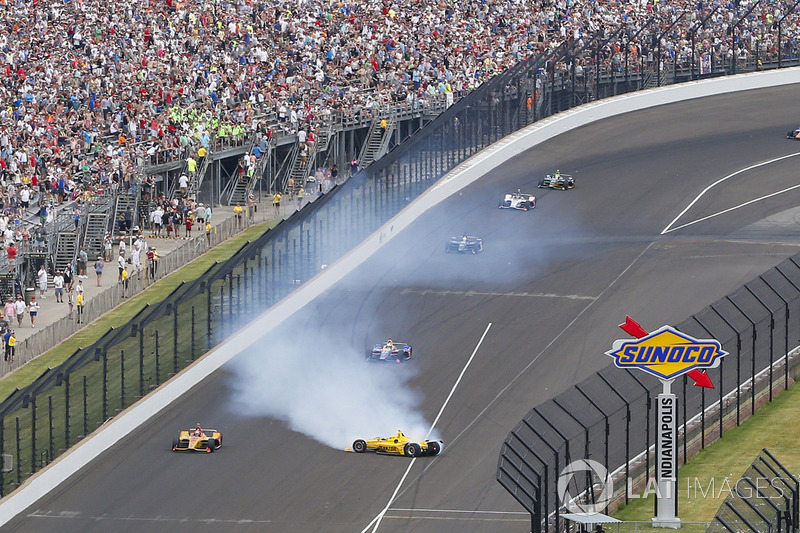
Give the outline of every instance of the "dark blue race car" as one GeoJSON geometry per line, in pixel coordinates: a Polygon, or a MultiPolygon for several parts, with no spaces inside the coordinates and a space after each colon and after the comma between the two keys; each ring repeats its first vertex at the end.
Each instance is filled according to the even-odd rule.
{"type": "Polygon", "coordinates": [[[465,235],[458,237],[451,237],[448,243],[447,243],[445,251],[448,253],[452,252],[459,253],[470,253],[475,254],[482,251],[482,239],[474,236],[465,235]]]}
{"type": "Polygon", "coordinates": [[[398,342],[394,342],[390,339],[381,344],[375,344],[372,350],[367,356],[367,361],[401,363],[410,360],[412,356],[412,347],[406,343],[398,342]]]}

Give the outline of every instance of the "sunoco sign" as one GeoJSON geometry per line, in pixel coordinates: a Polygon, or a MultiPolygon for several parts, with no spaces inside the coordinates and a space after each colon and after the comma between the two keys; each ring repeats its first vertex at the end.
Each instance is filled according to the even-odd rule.
{"type": "Polygon", "coordinates": [[[615,365],[620,368],[638,368],[663,380],[670,380],[696,369],[717,368],[721,358],[727,355],[718,341],[712,339],[706,340],[696,339],[669,326],[664,326],[641,338],[633,340],[628,339],[616,340],[611,350],[605,353],[615,359],[615,365]]]}

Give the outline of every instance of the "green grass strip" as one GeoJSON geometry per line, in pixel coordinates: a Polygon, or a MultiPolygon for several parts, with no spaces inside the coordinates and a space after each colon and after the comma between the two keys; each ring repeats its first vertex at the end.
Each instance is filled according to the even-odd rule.
{"type": "Polygon", "coordinates": [[[0,380],[0,400],[6,398],[16,389],[21,389],[30,384],[48,368],[54,368],[62,363],[79,348],[89,346],[98,340],[112,327],[116,328],[126,323],[147,304],[153,304],[161,301],[183,281],[190,281],[195,279],[209,268],[212,264],[226,260],[246,242],[254,240],[263,233],[278,224],[279,220],[273,220],[254,225],[237,235],[221,243],[191,262],[153,284],[143,291],[90,324],[45,353],[0,380]]]}
{"type": "MultiPolygon", "coordinates": [[[[716,441],[690,458],[686,465],[680,467],[678,484],[679,510],[678,515],[682,520],[692,522],[711,522],[730,492],[735,489],[736,483],[755,459],[763,448],[767,448],[790,472],[800,473],[800,444],[793,429],[793,422],[800,411],[800,387],[793,386],[779,395],[775,399],[758,410],[740,425],[724,433],[723,438],[716,441]]],[[[653,494],[644,499],[632,499],[628,505],[618,510],[614,515],[618,519],[628,521],[648,520],[654,516],[653,494]]]]}

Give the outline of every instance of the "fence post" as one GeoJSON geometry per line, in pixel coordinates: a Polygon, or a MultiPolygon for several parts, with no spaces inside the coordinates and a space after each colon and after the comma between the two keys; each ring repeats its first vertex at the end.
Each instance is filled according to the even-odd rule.
{"type": "Polygon", "coordinates": [[[142,323],[139,329],[139,397],[144,397],[144,328],[142,323]]]}
{"type": "Polygon", "coordinates": [[[83,433],[84,439],[88,434],[88,400],[87,379],[86,375],[82,375],[83,387],[83,433]]]}
{"type": "MultiPolygon", "coordinates": [[[[49,453],[48,458],[48,463],[53,460],[54,454],[54,440],[53,411],[53,407],[52,396],[48,396],[48,419],[49,445],[48,449],[49,453]]],[[[2,457],[1,449],[0,451],[0,457],[2,457]]],[[[1,481],[0,485],[2,485],[1,481]]]]}
{"type": "Polygon", "coordinates": [[[34,394],[31,398],[31,467],[31,472],[34,473],[36,472],[36,406],[36,397],[34,394]]]}
{"type": "Polygon", "coordinates": [[[16,455],[17,485],[21,484],[22,478],[21,469],[21,453],[20,430],[20,422],[19,417],[15,417],[16,429],[16,455]]]}
{"type": "MultiPolygon", "coordinates": [[[[108,390],[107,381],[108,377],[107,360],[107,356],[106,352],[102,352],[101,356],[102,358],[102,417],[104,421],[108,418],[107,416],[108,390]]],[[[99,348],[96,350],[99,351],[99,348]]]]}
{"type": "Polygon", "coordinates": [[[0,420],[0,461],[2,461],[2,465],[0,465],[0,497],[6,496],[5,495],[5,437],[4,433],[5,417],[1,417],[0,420]]]}
{"type": "MultiPolygon", "coordinates": [[[[765,283],[767,287],[783,301],[785,310],[784,323],[784,355],[785,359],[784,368],[784,390],[788,388],[788,376],[789,354],[789,320],[790,314],[789,301],[784,298],[762,275],[758,277],[765,283]]],[[[774,269],[783,275],[781,271],[778,268],[774,269]]]]}
{"type": "Polygon", "coordinates": [[[213,285],[210,281],[208,285],[207,296],[207,349],[210,350],[212,346],[212,337],[213,333],[212,324],[212,289],[213,285]]]}
{"type": "Polygon", "coordinates": [[[177,302],[174,306],[173,321],[173,364],[174,368],[173,370],[173,374],[178,374],[178,306],[177,302]]]}
{"type": "Polygon", "coordinates": [[[224,305],[225,302],[224,297],[224,289],[225,291],[224,280],[220,287],[219,319],[220,322],[219,327],[220,334],[219,338],[220,342],[224,337],[225,333],[224,324],[225,315],[224,310],[225,310],[224,305]]]}
{"type": "MultiPolygon", "coordinates": [[[[746,285],[743,287],[768,311],[770,318],[770,327],[769,350],[769,402],[773,402],[773,372],[774,350],[774,329],[775,325],[774,314],[767,304],[760,298],[746,285]]],[[[755,358],[755,354],[753,354],[754,360],[755,358]]],[[[753,382],[753,388],[755,385],[753,382]]]]}
{"type": "Polygon", "coordinates": [[[157,329],[154,334],[155,342],[155,368],[156,386],[160,386],[160,365],[159,342],[159,332],[157,329]]]}
{"type": "Polygon", "coordinates": [[[70,375],[68,372],[64,378],[65,394],[65,447],[68,448],[70,447],[70,375]]]}
{"type": "Polygon", "coordinates": [[[234,297],[233,282],[233,273],[231,272],[228,277],[228,316],[229,318],[227,326],[227,332],[223,335],[227,336],[231,334],[233,330],[234,319],[233,308],[234,297]]]}
{"type": "MultiPolygon", "coordinates": [[[[724,395],[723,397],[724,383],[724,358],[721,358],[719,366],[720,384],[718,388],[719,396],[719,438],[723,438],[723,426],[724,422],[723,403],[724,395]]],[[[692,317],[703,329],[709,336],[711,338],[715,338],[715,335],[711,333],[710,329],[703,324],[697,316],[693,315],[692,317]]]]}
{"type": "Polygon", "coordinates": [[[120,385],[121,395],[120,410],[123,410],[125,406],[125,354],[124,349],[120,349],[120,363],[121,381],[120,385]]]}
{"type": "Polygon", "coordinates": [[[191,321],[190,330],[191,334],[190,339],[190,358],[193,362],[195,351],[195,307],[196,306],[192,305],[191,310],[191,321]]]}
{"type": "MultiPolygon", "coordinates": [[[[626,399],[602,374],[598,372],[598,377],[608,386],[611,391],[625,403],[626,410],[625,435],[625,475],[626,483],[628,483],[630,471],[630,423],[631,419],[630,404],[626,399]]],[[[628,490],[626,488],[625,493],[625,503],[627,504],[629,500],[628,490]]]]}
{"type": "Polygon", "coordinates": [[[712,305],[708,307],[736,334],[737,355],[736,359],[737,363],[736,373],[737,375],[736,380],[737,384],[736,391],[736,425],[740,426],[740,415],[741,393],[741,333],[712,305]]]}
{"type": "Polygon", "coordinates": [[[755,411],[755,375],[756,371],[755,369],[756,365],[755,358],[757,333],[756,328],[756,324],[732,299],[728,296],[724,297],[741,313],[752,326],[751,369],[751,416],[755,411]]]}

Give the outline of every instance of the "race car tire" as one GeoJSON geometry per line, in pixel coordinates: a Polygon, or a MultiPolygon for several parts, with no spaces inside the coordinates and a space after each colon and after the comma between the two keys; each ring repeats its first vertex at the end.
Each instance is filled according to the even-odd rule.
{"type": "Polygon", "coordinates": [[[208,442],[209,445],[215,450],[220,448],[221,444],[219,440],[212,438],[210,438],[208,442]]]}
{"type": "Polygon", "coordinates": [[[416,457],[420,455],[421,449],[419,445],[415,443],[407,443],[404,448],[404,455],[410,457],[416,457]]]}
{"type": "Polygon", "coordinates": [[[441,450],[441,448],[438,442],[434,441],[430,442],[428,442],[428,446],[427,447],[428,451],[428,455],[433,456],[435,456],[439,454],[441,450]]]}
{"type": "Polygon", "coordinates": [[[207,442],[207,446],[206,451],[209,453],[213,453],[215,450],[215,444],[214,439],[209,439],[207,442]]]}
{"type": "Polygon", "coordinates": [[[355,453],[364,453],[367,449],[367,445],[365,441],[361,439],[359,439],[353,442],[352,448],[355,453]]]}
{"type": "Polygon", "coordinates": [[[176,439],[173,439],[172,444],[172,451],[176,451],[180,446],[180,441],[176,439]]]}

